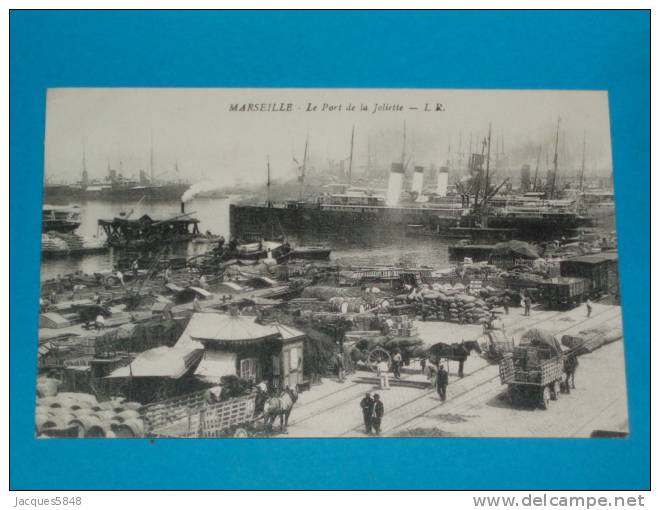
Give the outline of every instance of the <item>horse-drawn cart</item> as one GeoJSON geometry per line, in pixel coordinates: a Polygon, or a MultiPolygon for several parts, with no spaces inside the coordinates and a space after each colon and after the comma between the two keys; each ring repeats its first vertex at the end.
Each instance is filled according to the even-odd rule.
{"type": "Polygon", "coordinates": [[[254,423],[258,420],[262,420],[264,416],[255,416],[255,395],[249,395],[238,397],[215,403],[209,403],[205,400],[209,392],[204,391],[142,407],[141,414],[147,428],[146,436],[159,437],[209,438],[214,437],[247,437],[254,434],[254,423]]]}
{"type": "Polygon", "coordinates": [[[510,353],[506,353],[499,362],[499,372],[501,383],[508,385],[508,397],[511,404],[515,406],[522,402],[536,403],[541,409],[548,409],[550,400],[557,400],[559,395],[563,372],[563,357],[561,348],[554,336],[549,333],[534,329],[527,332],[521,339],[521,344],[510,353]]]}

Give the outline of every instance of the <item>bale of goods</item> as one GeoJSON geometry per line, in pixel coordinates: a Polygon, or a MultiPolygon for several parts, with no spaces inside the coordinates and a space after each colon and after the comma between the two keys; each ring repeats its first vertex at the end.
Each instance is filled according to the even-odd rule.
{"type": "MultiPolygon", "coordinates": [[[[346,310],[350,313],[365,313],[366,309],[365,303],[363,299],[359,297],[355,298],[345,298],[345,302],[347,305],[346,310]]],[[[342,308],[342,313],[347,313],[343,311],[343,306],[342,308]]]]}
{"type": "Polygon", "coordinates": [[[319,286],[311,286],[303,289],[301,296],[304,298],[318,298],[327,301],[334,297],[339,297],[343,298],[352,297],[360,297],[362,294],[362,290],[358,287],[341,287],[319,286]]]}
{"type": "Polygon", "coordinates": [[[144,437],[144,424],[142,420],[138,419],[132,419],[126,421],[122,423],[113,423],[110,425],[115,437],[122,438],[135,438],[144,437]]]}
{"type": "Polygon", "coordinates": [[[56,379],[44,377],[38,379],[37,386],[37,394],[39,398],[46,397],[51,397],[56,396],[58,391],[59,385],[59,381],[56,379]]]}
{"type": "Polygon", "coordinates": [[[69,422],[69,426],[73,426],[77,427],[78,437],[93,438],[101,438],[108,437],[108,432],[111,432],[110,425],[102,422],[98,417],[90,415],[88,416],[82,416],[74,419],[69,422]]]}
{"type": "Polygon", "coordinates": [[[116,415],[117,420],[121,422],[123,422],[139,418],[139,414],[136,410],[132,410],[128,409],[116,415]]]}

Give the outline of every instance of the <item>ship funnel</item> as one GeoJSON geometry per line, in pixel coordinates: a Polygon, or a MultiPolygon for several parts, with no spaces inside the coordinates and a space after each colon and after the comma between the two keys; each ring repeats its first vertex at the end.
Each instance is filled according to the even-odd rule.
{"type": "Polygon", "coordinates": [[[412,186],[412,191],[416,193],[418,197],[421,196],[423,188],[424,168],[421,166],[415,166],[413,177],[412,186]]]}
{"type": "Polygon", "coordinates": [[[181,214],[185,214],[185,202],[182,200],[180,203],[180,210],[181,214]]]}
{"type": "Polygon", "coordinates": [[[441,197],[445,197],[447,195],[448,177],[448,169],[445,167],[441,167],[438,172],[436,193],[441,197]]]}
{"type": "Polygon", "coordinates": [[[392,206],[398,204],[402,188],[402,184],[404,172],[403,165],[400,163],[392,163],[389,179],[387,195],[387,205],[392,206]]]}

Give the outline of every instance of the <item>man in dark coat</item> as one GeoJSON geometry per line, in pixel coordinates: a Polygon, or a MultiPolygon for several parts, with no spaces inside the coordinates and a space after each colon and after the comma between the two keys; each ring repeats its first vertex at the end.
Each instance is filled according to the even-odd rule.
{"type": "Polygon", "coordinates": [[[374,406],[372,418],[372,424],[375,434],[378,435],[380,434],[381,422],[384,415],[384,406],[380,398],[379,394],[374,394],[374,406]]]}
{"type": "Polygon", "coordinates": [[[372,417],[374,409],[374,401],[371,397],[370,393],[368,391],[360,403],[360,406],[362,410],[364,423],[365,427],[365,433],[369,435],[372,433],[372,417]]]}
{"type": "Polygon", "coordinates": [[[448,385],[448,374],[445,370],[443,365],[439,364],[437,376],[436,381],[436,388],[439,396],[442,401],[446,401],[446,389],[448,385]]]}

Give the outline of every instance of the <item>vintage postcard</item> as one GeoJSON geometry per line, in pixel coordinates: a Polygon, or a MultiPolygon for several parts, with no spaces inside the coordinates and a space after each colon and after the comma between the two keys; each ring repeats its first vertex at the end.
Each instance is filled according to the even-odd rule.
{"type": "Polygon", "coordinates": [[[35,431],[39,438],[428,437],[619,437],[629,434],[619,285],[608,95],[601,91],[381,89],[86,89],[49,89],[46,117],[39,344],[35,431]]]}

